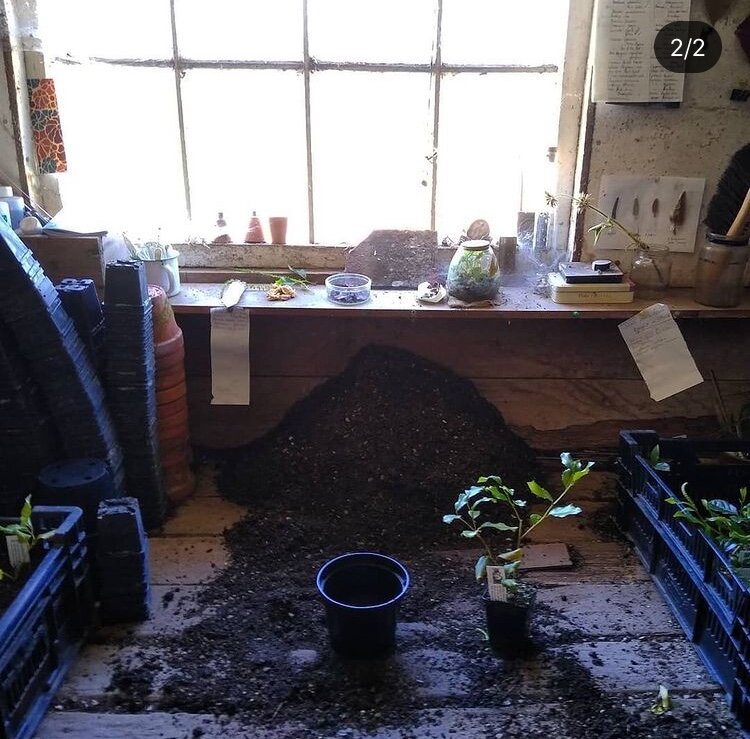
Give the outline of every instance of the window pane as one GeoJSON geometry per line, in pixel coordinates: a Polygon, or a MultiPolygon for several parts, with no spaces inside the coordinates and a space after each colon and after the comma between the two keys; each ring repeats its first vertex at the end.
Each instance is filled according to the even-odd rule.
{"type": "Polygon", "coordinates": [[[425,157],[431,152],[430,76],[425,73],[320,72],[313,75],[311,93],[316,235],[317,242],[336,243],[346,240],[357,243],[374,229],[397,228],[429,229],[430,190],[427,177],[431,168],[425,157]]]}
{"type": "Polygon", "coordinates": [[[350,0],[308,0],[308,17],[311,55],[319,60],[334,61],[402,62],[429,63],[435,38],[436,0],[379,0],[375,2],[354,2],[350,0]]]}
{"type": "Polygon", "coordinates": [[[68,162],[68,172],[58,175],[63,203],[66,209],[95,214],[94,221],[129,230],[139,226],[165,224],[184,219],[184,196],[176,108],[174,73],[170,70],[115,67],[107,65],[79,66],[56,64],[50,67],[56,82],[62,129],[68,162]]]}
{"type": "Polygon", "coordinates": [[[444,4],[442,23],[442,58],[444,63],[499,64],[538,64],[561,63],[563,56],[567,25],[568,4],[567,0],[524,0],[518,3],[507,0],[443,0],[444,4]]]}
{"type": "Polygon", "coordinates": [[[70,55],[76,58],[91,56],[113,58],[171,58],[173,50],[169,4],[168,0],[129,0],[125,2],[112,2],[105,0],[38,0],[39,33],[44,42],[45,54],[49,57],[70,55]]]}
{"type": "Polygon", "coordinates": [[[195,59],[227,59],[287,61],[302,61],[303,54],[302,0],[212,0],[209,4],[196,0],[176,0],[175,11],[179,50],[183,57],[195,59]]]}
{"type": "Polygon", "coordinates": [[[558,74],[494,74],[482,75],[466,73],[443,78],[441,93],[438,169],[438,196],[437,209],[439,234],[455,238],[476,218],[488,219],[494,236],[515,234],[517,213],[520,208],[521,184],[523,174],[524,209],[541,205],[550,167],[546,155],[548,146],[556,146],[559,110],[558,74]]]}
{"type": "MultiPolygon", "coordinates": [[[[304,90],[301,75],[295,72],[264,70],[193,70],[187,72],[183,81],[183,103],[194,221],[198,227],[215,220],[217,211],[224,210],[232,235],[242,241],[252,209],[261,217],[286,215],[289,219],[287,239],[289,243],[307,243],[307,195],[304,90]]],[[[265,235],[269,239],[268,226],[264,223],[265,235]]]]}

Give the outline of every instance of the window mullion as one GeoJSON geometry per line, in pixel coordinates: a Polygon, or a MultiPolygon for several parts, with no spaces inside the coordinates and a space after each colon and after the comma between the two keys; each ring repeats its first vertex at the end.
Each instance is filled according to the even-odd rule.
{"type": "Polygon", "coordinates": [[[172,35],[173,57],[172,61],[174,70],[178,125],[182,165],[185,205],[187,216],[190,220],[192,214],[191,195],[185,131],[181,84],[183,71],[179,59],[179,50],[177,36],[175,9],[175,0],[170,0],[170,16],[172,35]]]}
{"type": "Polygon", "coordinates": [[[432,166],[432,179],[430,225],[431,230],[436,230],[436,206],[438,163],[439,122],[441,78],[443,71],[442,67],[441,40],[443,0],[437,0],[438,6],[436,24],[436,36],[434,62],[434,72],[435,78],[433,100],[434,110],[432,152],[431,160],[432,166]]]}
{"type": "Polygon", "coordinates": [[[315,242],[314,219],[313,167],[312,154],[311,115],[311,62],[309,52],[308,13],[308,0],[303,0],[303,65],[305,105],[305,123],[307,170],[308,218],[308,237],[311,244],[315,242]]]}

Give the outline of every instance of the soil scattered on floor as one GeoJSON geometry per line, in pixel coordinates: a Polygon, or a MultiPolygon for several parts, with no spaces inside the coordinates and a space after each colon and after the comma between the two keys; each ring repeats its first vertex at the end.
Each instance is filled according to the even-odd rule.
{"type": "Polygon", "coordinates": [[[496,659],[480,632],[485,620],[470,562],[461,552],[462,540],[440,521],[459,493],[481,474],[499,473],[517,489],[534,474],[534,458],[527,446],[507,429],[498,411],[481,398],[470,383],[433,364],[398,350],[372,348],[362,351],[343,374],[325,383],[293,408],[278,428],[228,461],[219,480],[223,495],[249,505],[248,515],[225,534],[232,561],[202,593],[197,611],[204,619],[175,636],[156,636],[115,667],[110,710],[164,710],[232,716],[255,727],[303,726],[284,737],[357,736],[390,726],[403,737],[418,737],[426,725],[440,726],[446,710],[472,708],[501,709],[483,734],[454,722],[455,736],[516,738],[547,735],[609,739],[652,737],[688,739],[738,735],[704,715],[671,723],[600,690],[585,669],[559,647],[585,637],[564,627],[562,618],[549,606],[537,605],[532,631],[533,645],[527,660],[507,661],[496,659]],[[379,550],[403,561],[413,580],[399,615],[398,651],[390,658],[366,662],[342,660],[329,650],[323,607],[314,584],[316,571],[326,560],[345,551],[379,550]]]}

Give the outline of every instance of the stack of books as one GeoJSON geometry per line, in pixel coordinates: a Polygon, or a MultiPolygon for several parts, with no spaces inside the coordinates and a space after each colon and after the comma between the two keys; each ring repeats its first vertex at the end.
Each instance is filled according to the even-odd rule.
{"type": "Polygon", "coordinates": [[[633,302],[634,296],[634,283],[622,274],[617,281],[604,282],[593,279],[589,282],[583,280],[579,277],[573,281],[567,280],[565,275],[562,271],[558,273],[549,273],[550,295],[553,302],[560,304],[620,304],[633,302]]]}

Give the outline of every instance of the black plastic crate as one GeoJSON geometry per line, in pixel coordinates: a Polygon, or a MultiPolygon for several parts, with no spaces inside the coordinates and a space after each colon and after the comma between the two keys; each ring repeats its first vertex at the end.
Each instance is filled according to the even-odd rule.
{"type": "Polygon", "coordinates": [[[731,706],[746,731],[750,726],[750,588],[733,570],[726,552],[697,527],[675,516],[678,507],[665,501],[669,497],[679,497],[679,489],[683,481],[688,481],[694,499],[709,498],[737,499],[739,487],[750,484],[750,464],[726,456],[726,452],[748,452],[750,447],[747,442],[707,442],[682,439],[660,439],[656,433],[648,431],[624,432],[620,436],[618,499],[621,513],[620,519],[636,550],[677,619],[709,670],[726,691],[731,706]],[[649,453],[658,442],[661,458],[671,461],[670,473],[655,471],[649,463],[649,453]]]}
{"type": "Polygon", "coordinates": [[[37,531],[55,529],[58,534],[43,544],[46,548],[44,556],[11,605],[0,618],[0,739],[27,739],[34,736],[37,728],[88,632],[92,620],[93,602],[85,533],[80,509],[71,507],[35,507],[32,514],[37,531]]]}

